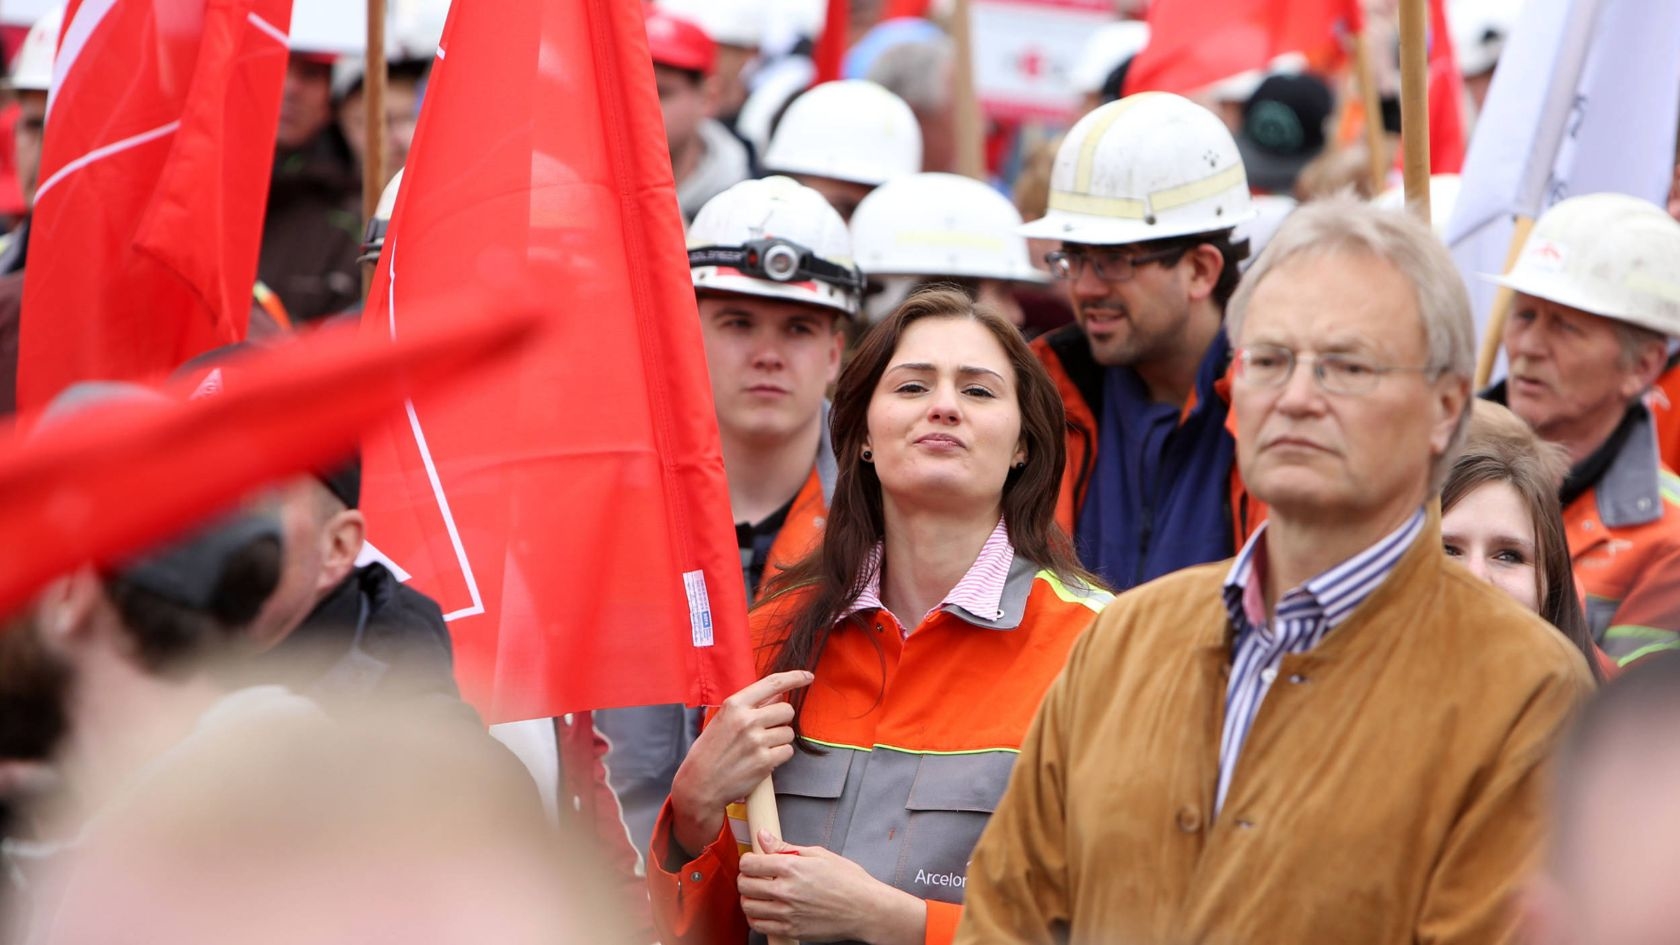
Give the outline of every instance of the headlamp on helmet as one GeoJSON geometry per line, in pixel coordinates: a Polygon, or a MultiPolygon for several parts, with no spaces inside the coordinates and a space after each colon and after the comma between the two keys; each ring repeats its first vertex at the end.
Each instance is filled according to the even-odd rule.
{"type": "Polygon", "coordinates": [[[854,294],[861,294],[865,287],[864,275],[854,266],[843,266],[821,258],[800,244],[784,239],[771,238],[749,241],[739,246],[703,246],[688,250],[690,267],[716,266],[736,269],[744,275],[779,283],[790,283],[814,280],[823,282],[854,294]]]}

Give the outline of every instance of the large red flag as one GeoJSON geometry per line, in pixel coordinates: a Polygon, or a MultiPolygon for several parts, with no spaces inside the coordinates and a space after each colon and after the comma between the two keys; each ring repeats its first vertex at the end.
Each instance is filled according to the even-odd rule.
{"type": "Polygon", "coordinates": [[[501,377],[450,403],[416,398],[403,418],[364,443],[364,504],[371,543],[441,605],[452,629],[460,687],[491,724],[578,710],[660,702],[716,703],[751,679],[745,628],[745,594],[679,212],[639,4],[616,0],[503,0],[453,5],[363,324],[369,330],[399,335],[440,314],[415,303],[451,289],[529,279],[543,288],[554,331],[501,377]]]}
{"type": "Polygon", "coordinates": [[[1137,55],[1127,76],[1125,92],[1162,91],[1189,94],[1242,72],[1265,69],[1272,60],[1283,54],[1298,53],[1305,57],[1308,70],[1323,74],[1338,71],[1345,59],[1348,39],[1363,27],[1360,0],[1154,0],[1146,16],[1150,27],[1150,43],[1137,55]]]}
{"type": "Polygon", "coordinates": [[[55,68],[32,227],[20,332],[18,399],[20,406],[43,403],[66,384],[81,378],[132,378],[169,368],[198,353],[245,336],[286,64],[290,0],[70,0],[55,68]]]}
{"type": "MultiPolygon", "coordinates": [[[[378,419],[400,409],[405,397],[424,390],[454,394],[453,384],[502,363],[539,333],[533,306],[504,303],[505,311],[476,311],[474,320],[409,334],[395,344],[380,338],[359,338],[353,325],[321,331],[271,351],[257,351],[241,362],[239,382],[215,397],[186,400],[195,383],[177,382],[174,402],[113,403],[89,408],[26,434],[30,421],[0,438],[0,613],[10,613],[46,581],[84,563],[111,565],[225,508],[255,487],[339,460],[353,448],[360,433],[378,419]]],[[[459,320],[468,310],[452,304],[446,314],[459,320]]]]}

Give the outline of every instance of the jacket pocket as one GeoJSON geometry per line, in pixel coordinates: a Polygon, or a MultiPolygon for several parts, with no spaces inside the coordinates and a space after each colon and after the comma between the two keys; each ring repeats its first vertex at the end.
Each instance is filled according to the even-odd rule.
{"type": "Polygon", "coordinates": [[[997,751],[962,755],[923,755],[907,800],[909,828],[896,886],[922,898],[951,902],[962,902],[968,863],[973,849],[1006,788],[1016,757],[1014,752],[997,751]]]}
{"type": "Polygon", "coordinates": [[[843,795],[856,751],[842,748],[827,748],[821,756],[801,751],[774,772],[773,779],[784,839],[799,845],[821,845],[832,849],[843,795]]]}

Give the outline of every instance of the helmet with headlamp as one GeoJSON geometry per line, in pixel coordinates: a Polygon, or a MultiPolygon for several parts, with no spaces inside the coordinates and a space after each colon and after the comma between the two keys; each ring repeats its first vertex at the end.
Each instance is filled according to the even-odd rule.
{"type": "Polygon", "coordinates": [[[728,293],[785,300],[831,309],[851,317],[857,313],[865,282],[853,261],[849,233],[843,220],[819,193],[783,176],[741,182],[715,197],[702,208],[689,229],[688,240],[692,282],[697,291],[728,293]]]}

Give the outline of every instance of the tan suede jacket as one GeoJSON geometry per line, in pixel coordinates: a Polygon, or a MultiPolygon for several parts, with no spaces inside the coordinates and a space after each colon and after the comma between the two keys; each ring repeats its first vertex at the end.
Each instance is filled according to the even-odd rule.
{"type": "Polygon", "coordinates": [[[1438,514],[1434,516],[1385,584],[1311,652],[1285,657],[1245,744],[1223,811],[1211,818],[1232,635],[1220,589],[1230,563],[1187,569],[1117,598],[1080,642],[1039,710],[1005,795],[974,853],[957,944],[1071,942],[1081,945],[1503,944],[1514,937],[1512,898],[1538,849],[1540,769],[1564,719],[1593,686],[1582,656],[1557,631],[1442,555],[1438,514]]]}

